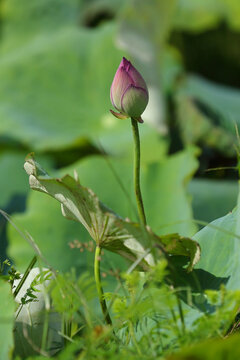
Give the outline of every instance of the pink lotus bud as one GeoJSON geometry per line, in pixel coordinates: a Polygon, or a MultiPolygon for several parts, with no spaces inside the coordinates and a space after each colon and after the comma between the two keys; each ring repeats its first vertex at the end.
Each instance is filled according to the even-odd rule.
{"type": "Polygon", "coordinates": [[[110,93],[111,101],[113,105],[120,113],[117,113],[111,110],[112,114],[119,118],[126,118],[130,117],[142,122],[141,116],[146,107],[148,103],[148,90],[145,82],[141,75],[135,68],[127,59],[123,57],[113,80],[110,93]]]}

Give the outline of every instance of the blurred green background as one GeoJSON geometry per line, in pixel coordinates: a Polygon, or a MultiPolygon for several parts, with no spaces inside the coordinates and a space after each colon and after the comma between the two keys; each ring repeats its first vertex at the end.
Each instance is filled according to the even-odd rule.
{"type": "MultiPolygon", "coordinates": [[[[158,234],[174,232],[189,236],[193,235],[199,227],[195,220],[210,221],[226,214],[235,206],[238,191],[236,166],[238,141],[235,127],[240,124],[240,4],[239,0],[23,0],[0,0],[0,208],[7,212],[20,230],[29,232],[51,265],[62,271],[67,271],[74,265],[79,272],[91,266],[92,253],[81,254],[78,249],[71,249],[69,244],[75,241],[88,242],[89,236],[79,224],[68,221],[62,217],[59,204],[44,195],[29,190],[27,175],[23,171],[24,158],[30,152],[35,152],[37,161],[52,175],[59,176],[77,171],[82,184],[92,188],[102,201],[122,216],[136,220],[132,181],[132,135],[129,120],[118,120],[109,113],[111,106],[109,95],[112,80],[123,55],[131,60],[146,80],[150,95],[149,104],[143,116],[144,124],[140,126],[142,149],[142,185],[148,223],[158,234]],[[212,168],[219,168],[214,171],[206,171],[212,168]]],[[[13,226],[0,217],[0,259],[10,258],[23,271],[33,256],[33,250],[13,226]]],[[[110,268],[122,267],[122,262],[117,256],[109,255],[106,251],[105,256],[110,268]]]]}

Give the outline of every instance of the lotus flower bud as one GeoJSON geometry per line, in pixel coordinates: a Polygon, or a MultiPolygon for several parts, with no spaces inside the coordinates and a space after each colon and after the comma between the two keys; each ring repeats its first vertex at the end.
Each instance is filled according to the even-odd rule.
{"type": "Polygon", "coordinates": [[[116,110],[117,110],[121,113],[117,113],[111,110],[112,114],[118,118],[124,119],[130,117],[142,122],[141,116],[145,109],[148,103],[148,90],[145,82],[141,75],[135,68],[127,59],[123,57],[113,80],[111,87],[110,95],[112,104],[116,110]]]}

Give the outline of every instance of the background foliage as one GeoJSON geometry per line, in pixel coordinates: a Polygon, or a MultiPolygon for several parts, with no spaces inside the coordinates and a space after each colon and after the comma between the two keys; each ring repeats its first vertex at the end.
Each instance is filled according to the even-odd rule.
{"type": "MultiPolygon", "coordinates": [[[[142,149],[142,188],[148,223],[159,236],[177,232],[183,236],[190,236],[199,242],[202,250],[201,259],[191,276],[180,272],[177,281],[180,286],[190,285],[193,291],[194,308],[186,310],[186,322],[191,325],[199,315],[199,311],[214,313],[212,306],[205,297],[204,290],[218,291],[223,283],[230,292],[239,289],[238,269],[239,239],[239,214],[237,156],[239,143],[236,129],[240,122],[240,82],[239,71],[240,5],[238,0],[155,0],[151,1],[137,0],[126,1],[114,0],[21,0],[0,0],[0,208],[7,212],[16,226],[31,235],[47,262],[63,276],[73,268],[78,276],[87,270],[92,273],[93,253],[88,249],[80,252],[79,244],[89,244],[90,237],[83,227],[62,217],[58,203],[40,193],[29,190],[28,179],[23,169],[24,159],[28,153],[35,152],[36,159],[54,177],[77,173],[81,184],[92,189],[101,201],[123,217],[136,221],[136,211],[132,185],[132,139],[129,122],[117,120],[109,113],[110,104],[109,91],[112,80],[122,56],[128,57],[142,73],[149,87],[150,102],[143,116],[145,122],[140,129],[142,149]]],[[[20,272],[24,272],[35,251],[16,229],[1,216],[0,221],[0,261],[10,258],[20,272]]],[[[169,357],[183,359],[197,352],[200,358],[216,358],[218,352],[226,351],[238,341],[237,336],[222,342],[213,339],[212,354],[204,352],[208,348],[205,343],[169,357]]],[[[111,271],[127,271],[128,265],[120,256],[104,251],[102,269],[107,273],[111,271]]],[[[117,282],[116,277],[108,275],[105,280],[105,288],[112,292],[117,282]]],[[[0,330],[9,333],[8,347],[12,346],[11,326],[7,327],[1,316],[0,330]]],[[[207,335],[199,325],[198,331],[199,341],[215,335],[214,331],[207,335]]],[[[183,333],[178,344],[170,347],[171,351],[190,341],[183,333]]],[[[0,302],[5,303],[10,296],[5,289],[0,302]]],[[[107,351],[102,344],[100,354],[91,353],[97,358],[107,351]]],[[[8,317],[12,317],[13,311],[9,302],[8,317]]],[[[119,356],[111,341],[113,356],[119,356]]],[[[69,354],[77,349],[69,347],[69,354]]],[[[135,358],[134,352],[129,357],[135,358]]]]}

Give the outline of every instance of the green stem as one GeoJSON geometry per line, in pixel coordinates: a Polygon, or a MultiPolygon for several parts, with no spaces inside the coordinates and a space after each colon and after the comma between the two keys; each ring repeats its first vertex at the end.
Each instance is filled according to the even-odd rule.
{"type": "Polygon", "coordinates": [[[134,329],[133,325],[131,321],[129,321],[129,326],[130,334],[132,338],[132,340],[135,346],[138,353],[138,355],[142,356],[142,354],[137,342],[134,331],[134,329]]]}
{"type": "Polygon", "coordinates": [[[178,308],[180,316],[181,323],[182,327],[182,331],[184,335],[185,333],[185,324],[184,315],[182,307],[181,300],[180,300],[178,295],[176,292],[175,296],[176,294],[178,308]]]}
{"type": "Polygon", "coordinates": [[[97,245],[95,251],[94,270],[95,279],[99,300],[104,317],[105,320],[108,325],[112,325],[112,323],[107,307],[104,297],[104,293],[102,288],[100,272],[100,263],[101,249],[99,245],[97,245]]]}
{"type": "Polygon", "coordinates": [[[34,256],[31,262],[25,272],[19,283],[16,288],[13,294],[14,298],[17,296],[21,288],[24,283],[30,272],[34,266],[37,260],[37,256],[34,256]]]}
{"type": "Polygon", "coordinates": [[[134,158],[134,185],[137,204],[138,214],[141,222],[145,227],[146,225],[146,218],[143,203],[140,186],[140,140],[139,133],[138,124],[137,120],[131,118],[132,127],[134,142],[135,157],[134,158]]]}

